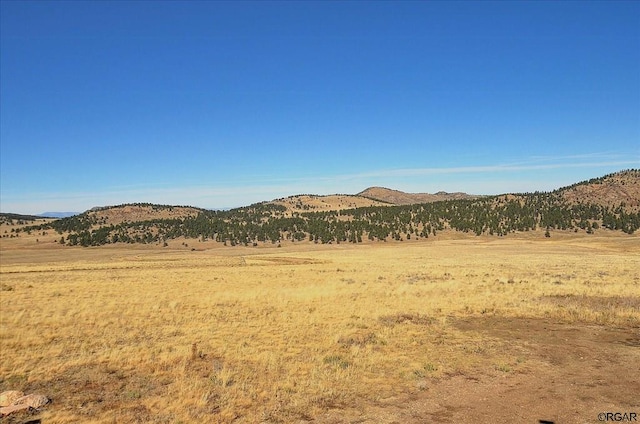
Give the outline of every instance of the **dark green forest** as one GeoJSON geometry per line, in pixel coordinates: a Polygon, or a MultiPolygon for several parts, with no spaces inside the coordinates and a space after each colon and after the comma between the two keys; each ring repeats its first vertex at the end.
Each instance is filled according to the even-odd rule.
{"type": "Polygon", "coordinates": [[[27,223],[35,221],[45,219],[41,216],[27,215],[8,213],[0,213],[0,224],[4,223],[8,224],[12,224],[23,225],[27,223]]]}

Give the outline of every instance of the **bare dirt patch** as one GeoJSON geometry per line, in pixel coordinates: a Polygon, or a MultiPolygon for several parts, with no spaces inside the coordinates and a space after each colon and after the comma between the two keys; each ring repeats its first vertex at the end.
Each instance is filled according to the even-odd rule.
{"type": "Polygon", "coordinates": [[[632,412],[640,414],[640,383],[637,373],[640,368],[640,328],[615,328],[591,325],[558,323],[547,319],[527,318],[483,317],[455,319],[452,325],[466,333],[475,333],[490,339],[496,338],[507,342],[507,349],[517,356],[516,361],[523,364],[516,369],[511,369],[507,366],[496,367],[495,372],[464,373],[424,379],[424,391],[392,397],[357,407],[330,411],[317,422],[325,423],[412,423],[439,422],[463,423],[506,422],[537,423],[542,420],[558,423],[583,423],[598,422],[598,414],[602,412],[632,412]]]}

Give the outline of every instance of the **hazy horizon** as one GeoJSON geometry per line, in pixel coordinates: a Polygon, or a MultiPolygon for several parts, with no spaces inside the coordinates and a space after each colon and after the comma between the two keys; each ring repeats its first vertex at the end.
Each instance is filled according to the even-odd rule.
{"type": "MultiPolygon", "coordinates": [[[[240,207],[248,206],[255,203],[272,201],[277,199],[301,195],[316,195],[320,196],[339,195],[356,195],[369,188],[376,187],[381,187],[396,190],[395,188],[382,185],[370,186],[357,192],[343,192],[321,193],[306,191],[301,191],[293,193],[289,193],[278,197],[256,200],[249,203],[239,204],[231,206],[209,207],[205,207],[195,203],[182,203],[178,202],[170,203],[162,203],[145,201],[133,200],[122,202],[118,202],[99,204],[94,205],[90,207],[76,210],[67,209],[51,210],[25,213],[9,211],[0,211],[0,213],[14,213],[28,215],[55,217],[65,217],[63,216],[53,216],[53,214],[65,214],[66,217],[70,214],[79,214],[94,208],[118,206],[124,204],[145,203],[178,206],[193,207],[211,210],[228,210],[240,207]]],[[[511,190],[489,193],[472,192],[461,190],[435,190],[427,192],[431,194],[443,191],[449,193],[461,192],[473,195],[494,195],[523,193],[541,191],[539,192],[551,191],[594,178],[598,178],[604,176],[604,175],[597,175],[578,181],[568,182],[559,186],[542,189],[532,187],[527,190],[511,190]]],[[[412,191],[407,193],[428,193],[425,192],[412,191]]],[[[629,169],[621,169],[613,172],[621,172],[629,169]]],[[[200,193],[205,189],[201,188],[196,190],[200,193]]]]}
{"type": "Polygon", "coordinates": [[[230,208],[297,194],[355,194],[374,185],[409,192],[463,192],[488,195],[512,192],[547,191],[640,165],[640,2],[605,2],[0,2],[0,212],[31,214],[65,211],[81,212],[94,207],[137,202],[193,206],[211,209],[230,208]]]}

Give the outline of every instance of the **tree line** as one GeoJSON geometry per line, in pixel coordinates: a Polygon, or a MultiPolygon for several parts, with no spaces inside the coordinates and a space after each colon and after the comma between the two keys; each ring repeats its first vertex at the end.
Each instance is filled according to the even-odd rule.
{"type": "Polygon", "coordinates": [[[283,206],[270,203],[262,203],[226,211],[201,210],[195,217],[156,219],[112,225],[98,219],[89,212],[36,226],[26,227],[21,231],[54,229],[62,236],[60,242],[68,245],[95,246],[113,243],[162,243],[182,237],[190,239],[213,240],[229,245],[257,245],[261,243],[279,243],[287,240],[294,242],[310,241],[317,243],[359,243],[365,241],[396,241],[433,237],[445,229],[478,235],[505,236],[513,233],[542,229],[549,236],[549,230],[569,230],[590,233],[600,229],[633,233],[640,228],[640,213],[626,211],[624,204],[605,206],[586,203],[570,203],[564,200],[560,191],[494,196],[468,200],[449,200],[415,205],[363,207],[338,211],[290,212],[283,206]]]}

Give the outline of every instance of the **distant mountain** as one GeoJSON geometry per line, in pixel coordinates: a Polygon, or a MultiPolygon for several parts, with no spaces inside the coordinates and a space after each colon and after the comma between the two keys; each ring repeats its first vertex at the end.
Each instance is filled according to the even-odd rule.
{"type": "Polygon", "coordinates": [[[0,222],[8,222],[13,220],[20,221],[34,221],[43,219],[45,217],[34,215],[29,215],[10,213],[0,213],[0,222]]]}
{"type": "Polygon", "coordinates": [[[72,216],[77,215],[78,215],[82,212],[45,212],[38,215],[39,217],[48,218],[63,218],[72,216]]]}
{"type": "Polygon", "coordinates": [[[449,193],[441,191],[434,194],[426,193],[409,193],[382,187],[370,187],[356,195],[376,200],[386,203],[397,205],[406,205],[423,203],[427,203],[446,200],[471,199],[479,198],[479,196],[459,192],[449,193]]]}

